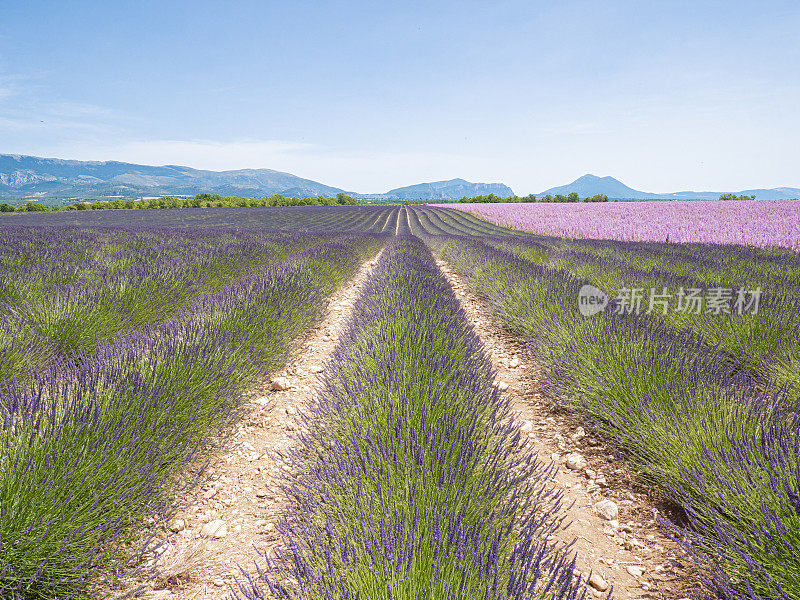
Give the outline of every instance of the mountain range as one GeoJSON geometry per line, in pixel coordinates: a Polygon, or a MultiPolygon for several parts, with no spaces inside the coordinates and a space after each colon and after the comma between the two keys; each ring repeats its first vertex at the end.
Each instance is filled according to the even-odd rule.
{"type": "MultiPolygon", "coordinates": [[[[618,199],[665,200],[690,200],[701,199],[706,200],[719,199],[721,192],[703,191],[686,191],[670,193],[652,193],[636,190],[609,176],[603,177],[587,174],[569,184],[548,189],[537,196],[562,194],[566,195],[572,192],[576,192],[582,197],[591,196],[597,194],[604,194],[610,198],[618,199]]],[[[735,192],[736,195],[753,196],[760,200],[776,200],[800,198],[800,188],[780,187],[779,188],[742,190],[735,192]]]]}
{"type": "MultiPolygon", "coordinates": [[[[501,183],[474,183],[461,179],[418,184],[393,189],[382,194],[359,194],[287,173],[269,169],[246,169],[226,171],[201,170],[177,165],[153,166],[111,161],[79,161],[6,154],[0,154],[0,198],[16,200],[29,199],[91,200],[114,197],[133,198],[173,195],[191,196],[203,192],[240,196],[262,196],[274,194],[296,197],[334,196],[340,192],[363,199],[443,200],[492,194],[502,197],[514,196],[512,189],[501,183]]],[[[616,199],[668,200],[689,199],[718,199],[721,192],[698,192],[690,191],[658,194],[636,190],[611,177],[603,177],[587,174],[566,185],[548,189],[536,196],[577,193],[582,197],[603,194],[616,199]]],[[[754,195],[761,200],[800,198],[800,188],[782,188],[739,190],[736,195],[754,195]]]]}
{"type": "Polygon", "coordinates": [[[0,197],[15,199],[31,198],[96,199],[113,197],[132,198],[172,195],[193,195],[203,192],[215,193],[225,196],[262,196],[276,194],[293,197],[333,196],[340,193],[366,198],[405,199],[445,199],[493,193],[504,196],[512,196],[514,191],[502,184],[471,183],[462,179],[422,184],[398,188],[383,194],[358,194],[283,172],[267,169],[247,169],[227,171],[210,171],[175,165],[153,166],[111,161],[84,161],[55,159],[21,155],[0,154],[0,197]]]}
{"type": "Polygon", "coordinates": [[[0,155],[0,196],[16,197],[69,198],[92,199],[113,196],[128,198],[168,195],[193,195],[204,192],[241,196],[260,196],[277,193],[297,197],[334,196],[343,190],[290,174],[268,169],[249,169],[216,172],[172,165],[152,166],[110,161],[88,161],[66,160],[17,155],[0,155]]]}
{"type": "Polygon", "coordinates": [[[499,183],[472,183],[462,179],[451,179],[453,180],[418,184],[391,190],[385,195],[389,198],[402,199],[448,199],[493,194],[500,197],[509,197],[515,195],[509,186],[499,183]]]}

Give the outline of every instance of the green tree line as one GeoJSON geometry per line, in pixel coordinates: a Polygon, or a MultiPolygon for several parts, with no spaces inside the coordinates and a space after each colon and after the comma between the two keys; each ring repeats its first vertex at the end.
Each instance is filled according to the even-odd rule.
{"type": "Polygon", "coordinates": [[[753,195],[749,196],[742,195],[738,196],[734,194],[730,193],[721,194],[719,199],[724,201],[741,200],[755,200],[757,196],[753,195]]]}
{"type": "Polygon", "coordinates": [[[574,192],[567,195],[558,194],[554,196],[548,194],[539,198],[532,194],[522,197],[515,196],[507,197],[499,197],[492,193],[487,195],[482,195],[469,198],[463,197],[457,201],[460,203],[500,203],[555,202],[559,203],[564,202],[606,202],[610,199],[605,195],[599,194],[589,197],[581,198],[578,193],[574,192]]]}
{"type": "Polygon", "coordinates": [[[7,203],[0,204],[0,212],[26,212],[113,209],[166,209],[189,208],[228,207],[266,207],[289,206],[329,206],[358,205],[357,200],[341,192],[335,197],[323,197],[301,198],[286,197],[279,194],[258,198],[228,196],[224,197],[218,194],[202,193],[190,198],[179,198],[168,196],[145,200],[126,200],[120,199],[91,202],[77,202],[67,206],[50,207],[36,202],[28,202],[23,205],[15,207],[7,203]]]}

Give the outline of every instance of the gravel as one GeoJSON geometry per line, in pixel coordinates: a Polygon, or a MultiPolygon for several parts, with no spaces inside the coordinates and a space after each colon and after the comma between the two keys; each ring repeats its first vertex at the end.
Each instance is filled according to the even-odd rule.
{"type": "Polygon", "coordinates": [[[275,377],[271,384],[271,389],[277,391],[283,391],[287,390],[291,387],[289,380],[285,377],[275,377]]]}
{"type": "Polygon", "coordinates": [[[588,581],[589,585],[600,592],[604,591],[608,589],[608,584],[603,577],[596,572],[595,572],[589,577],[588,581]]]}
{"type": "Polygon", "coordinates": [[[227,524],[222,519],[216,519],[205,524],[202,528],[200,533],[201,537],[218,539],[226,537],[228,533],[227,524]]]}
{"type": "Polygon", "coordinates": [[[170,530],[176,533],[182,531],[186,528],[186,523],[184,519],[175,519],[170,525],[170,530]]]}
{"type": "Polygon", "coordinates": [[[610,500],[602,500],[593,505],[594,512],[603,519],[608,520],[613,520],[617,518],[619,513],[617,504],[610,500]]]}
{"type": "Polygon", "coordinates": [[[566,458],[565,465],[568,469],[577,470],[582,470],[586,468],[587,464],[586,460],[581,454],[577,453],[570,453],[566,458]]]}

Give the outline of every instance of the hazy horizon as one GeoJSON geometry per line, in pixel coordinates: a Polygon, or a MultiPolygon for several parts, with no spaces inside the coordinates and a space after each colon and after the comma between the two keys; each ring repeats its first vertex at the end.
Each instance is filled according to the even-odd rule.
{"type": "Polygon", "coordinates": [[[795,170],[800,158],[800,113],[796,106],[800,88],[800,5],[794,2],[751,3],[695,2],[650,3],[622,2],[445,2],[435,3],[296,2],[291,4],[245,1],[232,6],[211,2],[179,2],[126,6],[95,2],[60,4],[36,1],[3,8],[0,48],[0,152],[82,160],[113,160],[154,165],[173,164],[212,170],[270,168],[361,193],[378,193],[414,183],[454,179],[508,184],[519,196],[567,183],[586,173],[609,175],[638,190],[658,193],[800,186],[795,170]]]}

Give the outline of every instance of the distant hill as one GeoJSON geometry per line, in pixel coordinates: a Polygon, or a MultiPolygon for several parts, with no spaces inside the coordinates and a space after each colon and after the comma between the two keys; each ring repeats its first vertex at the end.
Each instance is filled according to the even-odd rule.
{"type": "Polygon", "coordinates": [[[599,177],[589,174],[587,174],[566,185],[556,187],[546,190],[536,196],[553,195],[559,194],[566,195],[575,191],[582,197],[592,196],[596,194],[604,194],[611,198],[618,198],[622,199],[635,198],[646,198],[654,195],[632,189],[616,179],[610,176],[604,177],[599,177]]]}
{"type": "Polygon", "coordinates": [[[385,196],[398,199],[448,199],[493,194],[500,197],[509,197],[514,195],[513,191],[506,185],[499,183],[472,183],[462,179],[452,179],[452,180],[418,184],[394,189],[387,192],[385,196]]]}
{"type": "Polygon", "coordinates": [[[89,199],[112,196],[130,198],[166,195],[193,195],[204,192],[241,196],[260,196],[280,193],[297,197],[333,196],[344,190],[282,172],[268,169],[248,169],[215,172],[171,165],[165,166],[152,166],[110,161],[83,161],[55,159],[16,155],[0,155],[0,196],[18,198],[34,196],[45,198],[82,198],[89,199]]]}
{"type": "Polygon", "coordinates": [[[471,183],[462,179],[420,184],[396,189],[384,194],[358,194],[283,172],[267,169],[247,169],[227,171],[210,171],[175,165],[153,166],[111,161],[87,161],[67,160],[18,155],[0,154],[0,197],[11,199],[38,198],[43,199],[97,199],[113,197],[132,198],[168,195],[192,195],[205,192],[236,196],[262,196],[276,194],[294,197],[334,196],[341,192],[364,198],[389,199],[449,199],[493,193],[505,197],[513,195],[513,190],[502,184],[471,183]]]}
{"type": "MultiPolygon", "coordinates": [[[[548,189],[537,196],[562,194],[566,195],[572,192],[576,192],[582,197],[592,196],[596,194],[604,194],[610,198],[623,199],[664,200],[697,199],[719,199],[721,192],[700,192],[688,191],[660,194],[641,191],[631,188],[614,178],[609,176],[603,177],[587,174],[569,184],[548,189]]],[[[731,192],[740,195],[750,196],[755,195],[758,200],[776,200],[800,198],[800,188],[779,187],[781,188],[744,190],[733,192],[727,189],[725,193],[731,192]]]]}

